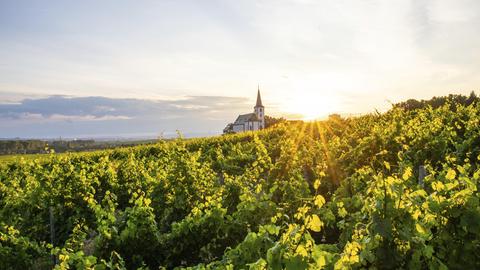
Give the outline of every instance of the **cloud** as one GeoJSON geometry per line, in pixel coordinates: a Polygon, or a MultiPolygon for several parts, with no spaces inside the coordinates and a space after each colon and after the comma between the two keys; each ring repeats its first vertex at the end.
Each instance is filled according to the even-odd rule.
{"type": "Polygon", "coordinates": [[[123,120],[132,119],[132,117],[118,115],[116,116],[110,115],[100,116],[88,115],[76,116],[56,114],[53,114],[46,119],[55,121],[59,120],[64,121],[97,121],[118,120],[123,120]]]}
{"type": "Polygon", "coordinates": [[[209,96],[188,96],[182,99],[174,100],[154,100],[132,99],[118,99],[102,97],[80,97],[58,96],[51,96],[51,97],[32,99],[26,99],[12,103],[0,103],[0,118],[21,119],[29,119],[27,118],[37,119],[72,120],[76,118],[86,120],[117,120],[131,119],[148,116],[157,116],[167,114],[171,116],[184,117],[188,117],[193,113],[202,115],[214,112],[222,112],[242,109],[248,106],[248,99],[235,97],[209,96]]]}
{"type": "Polygon", "coordinates": [[[247,98],[216,96],[187,96],[172,100],[118,99],[102,97],[87,97],[52,96],[32,99],[25,99],[11,103],[0,102],[0,124],[8,128],[2,131],[0,137],[71,136],[79,136],[79,127],[84,127],[84,133],[93,136],[97,134],[126,135],[135,133],[148,134],[156,134],[160,131],[167,132],[172,132],[178,129],[185,132],[212,132],[219,133],[225,124],[232,121],[236,114],[250,111],[252,106],[247,98]],[[39,129],[45,130],[39,133],[39,129]]]}
{"type": "Polygon", "coordinates": [[[246,100],[231,100],[225,95],[254,97],[258,81],[270,114],[275,102],[280,109],[287,107],[293,98],[301,97],[307,103],[314,97],[324,96],[328,99],[340,99],[334,112],[347,113],[369,112],[374,108],[386,108],[390,105],[385,100],[399,101],[411,98],[425,98],[453,93],[467,94],[480,86],[480,34],[480,0],[413,0],[367,1],[335,0],[315,1],[311,0],[213,1],[208,3],[196,1],[117,2],[113,0],[87,1],[32,1],[27,4],[20,1],[0,1],[0,105],[12,105],[1,119],[39,115],[43,122],[55,114],[76,117],[90,115],[102,120],[81,123],[131,122],[148,119],[150,126],[210,129],[209,123],[227,121],[252,107],[246,100]],[[120,99],[74,98],[65,106],[66,96],[43,100],[51,105],[40,108],[39,97],[18,96],[21,91],[42,95],[106,96],[120,99]],[[132,119],[105,120],[104,115],[111,117],[128,117],[132,119]],[[160,97],[182,97],[169,101],[160,97]]]}

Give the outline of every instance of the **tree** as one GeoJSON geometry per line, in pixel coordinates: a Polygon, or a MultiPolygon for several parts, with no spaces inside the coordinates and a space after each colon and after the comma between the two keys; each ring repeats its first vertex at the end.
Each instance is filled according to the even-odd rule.
{"type": "Polygon", "coordinates": [[[279,123],[285,122],[286,120],[286,119],[282,117],[278,118],[273,117],[266,115],[265,116],[265,128],[271,127],[279,123]]]}
{"type": "Polygon", "coordinates": [[[435,109],[442,106],[447,103],[453,104],[457,104],[467,106],[480,101],[480,98],[476,95],[473,90],[468,97],[463,95],[453,94],[446,96],[434,97],[429,100],[422,100],[410,99],[404,102],[401,102],[393,105],[396,107],[401,108],[405,110],[412,110],[421,109],[430,106],[435,109]]]}

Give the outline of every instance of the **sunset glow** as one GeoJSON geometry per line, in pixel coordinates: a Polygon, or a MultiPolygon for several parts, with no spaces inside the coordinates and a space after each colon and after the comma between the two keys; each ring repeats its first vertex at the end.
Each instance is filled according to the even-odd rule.
{"type": "Polygon", "coordinates": [[[310,120],[321,119],[326,117],[330,114],[337,112],[339,108],[339,104],[337,99],[333,96],[324,95],[320,92],[310,92],[312,93],[301,94],[288,100],[288,103],[284,104],[284,110],[294,115],[297,114],[299,115],[301,120],[310,120]]]}
{"type": "Polygon", "coordinates": [[[132,123],[145,134],[154,136],[160,132],[217,133],[238,114],[251,111],[259,83],[267,116],[307,120],[322,119],[333,113],[350,115],[389,110],[391,104],[412,98],[424,99],[451,94],[468,94],[480,86],[480,34],[480,1],[463,0],[413,1],[312,1],[308,0],[264,1],[160,1],[56,1],[0,1],[0,126],[5,127],[2,136],[15,137],[30,133],[32,137],[59,136],[81,136],[86,129],[98,135],[121,134],[129,136],[132,123]]]}

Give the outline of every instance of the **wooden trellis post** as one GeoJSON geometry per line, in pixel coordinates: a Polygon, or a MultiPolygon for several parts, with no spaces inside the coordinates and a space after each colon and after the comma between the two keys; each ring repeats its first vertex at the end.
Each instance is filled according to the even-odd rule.
{"type": "MultiPolygon", "coordinates": [[[[55,245],[55,229],[54,210],[52,206],[49,207],[50,226],[50,238],[52,246],[53,248],[55,245]]],[[[57,263],[56,256],[54,255],[52,255],[52,260],[54,265],[58,264],[57,263]]]]}
{"type": "Polygon", "coordinates": [[[424,179],[426,176],[427,175],[426,170],[424,166],[425,165],[420,165],[418,171],[418,183],[423,189],[424,185],[424,179]]]}

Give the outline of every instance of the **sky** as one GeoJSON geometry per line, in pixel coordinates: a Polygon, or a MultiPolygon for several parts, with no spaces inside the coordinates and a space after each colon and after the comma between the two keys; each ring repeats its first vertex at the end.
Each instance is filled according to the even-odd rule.
{"type": "Polygon", "coordinates": [[[185,1],[181,0],[141,1],[108,0],[100,1],[48,1],[0,0],[0,138],[20,137],[25,138],[137,136],[159,136],[179,130],[186,134],[198,135],[217,134],[239,114],[252,112],[259,84],[267,115],[312,119],[334,113],[353,115],[388,109],[392,103],[412,98],[421,99],[450,94],[466,94],[480,90],[480,0],[330,0],[259,0],[185,1]]]}

